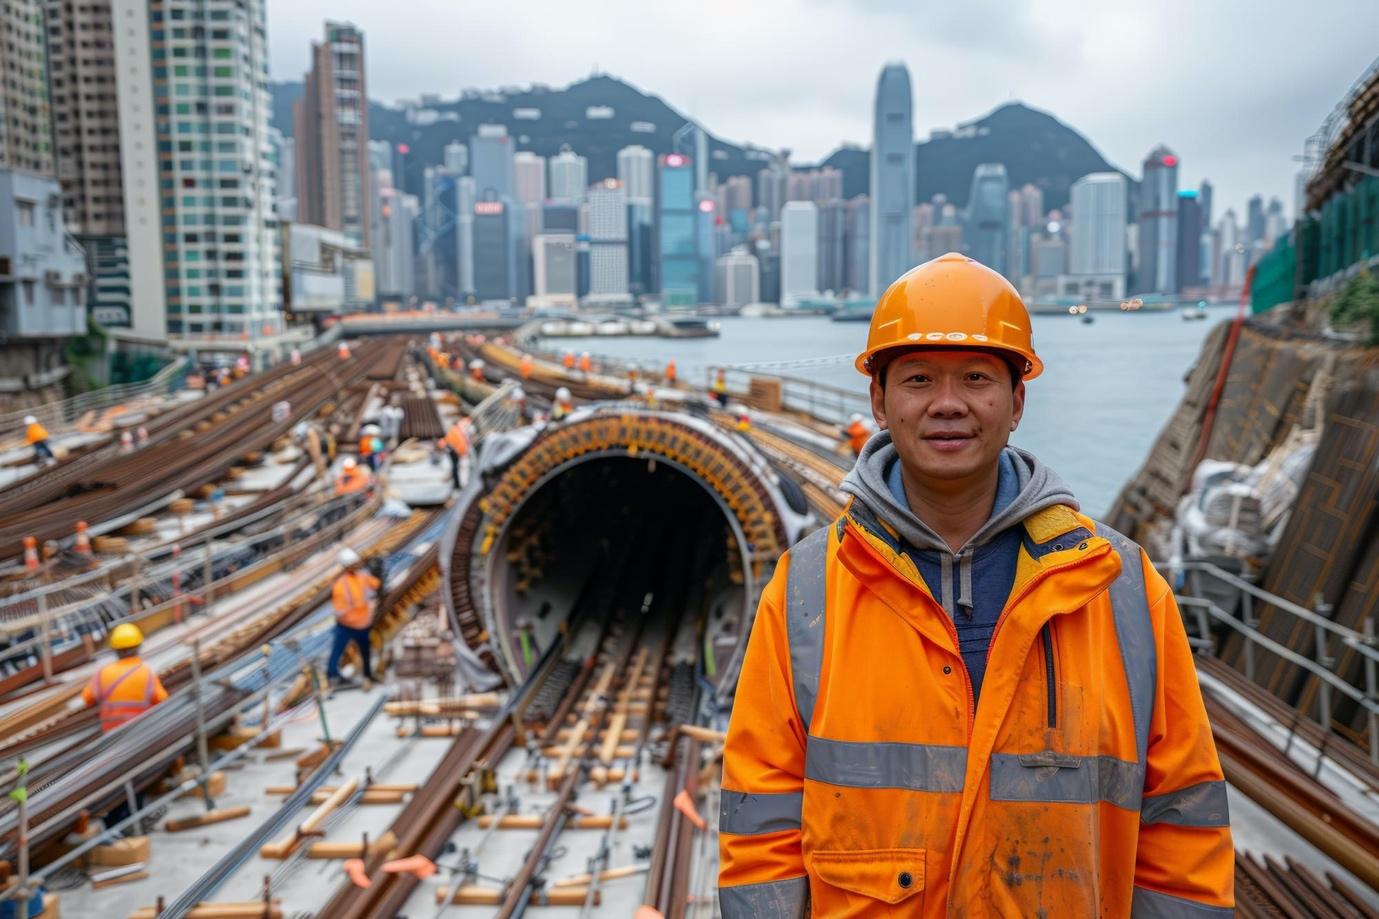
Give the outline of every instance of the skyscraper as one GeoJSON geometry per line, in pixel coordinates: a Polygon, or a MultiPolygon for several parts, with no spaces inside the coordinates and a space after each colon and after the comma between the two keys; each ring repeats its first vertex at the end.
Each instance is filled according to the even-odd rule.
{"type": "Polygon", "coordinates": [[[786,203],[781,212],[781,306],[788,307],[796,305],[801,299],[818,295],[818,210],[812,201],[791,201],[786,203]]]}
{"type": "Polygon", "coordinates": [[[379,170],[375,175],[377,201],[374,208],[372,234],[376,285],[380,296],[406,299],[415,292],[413,249],[413,227],[420,210],[419,203],[414,196],[404,194],[392,185],[391,173],[387,170],[379,170]]]}
{"type": "Polygon", "coordinates": [[[818,236],[817,240],[818,266],[817,290],[840,293],[847,288],[846,268],[847,204],[837,198],[815,203],[818,211],[818,236]]]}
{"type": "MultiPolygon", "coordinates": [[[[155,134],[142,149],[126,150],[126,159],[170,150],[158,159],[162,204],[133,214],[126,194],[126,220],[131,221],[130,246],[132,267],[138,269],[134,241],[160,225],[165,239],[159,276],[166,281],[167,333],[201,349],[256,347],[282,331],[279,232],[273,208],[274,178],[267,130],[271,105],[268,90],[265,0],[114,0],[115,22],[123,23],[131,9],[137,17],[151,16],[152,101],[156,111],[171,113],[157,120],[155,134]],[[216,24],[208,29],[174,27],[174,18],[216,24]],[[204,75],[178,60],[207,60],[204,75]],[[195,141],[192,136],[230,140],[195,141]]],[[[148,98],[130,98],[120,89],[121,140],[130,138],[148,98]]],[[[128,72],[117,46],[116,60],[121,78],[128,72]]]]}
{"type": "Polygon", "coordinates": [[[509,301],[519,297],[517,275],[515,232],[509,206],[505,201],[489,197],[474,204],[474,250],[475,296],[481,301],[509,301]]]}
{"type": "Polygon", "coordinates": [[[973,174],[969,198],[967,239],[970,257],[1004,275],[1008,273],[1007,268],[1009,220],[1008,208],[1010,203],[1008,181],[1004,164],[978,164],[973,174]]]}
{"type": "Polygon", "coordinates": [[[772,158],[769,164],[757,173],[756,205],[767,210],[767,221],[779,218],[780,211],[787,198],[789,170],[788,159],[784,156],[777,156],[772,158]]]}
{"type": "Polygon", "coordinates": [[[738,308],[760,301],[760,283],[758,259],[743,246],[738,246],[716,260],[716,288],[718,301],[729,308],[738,308]]]}
{"type": "Polygon", "coordinates": [[[540,305],[574,308],[577,303],[576,236],[572,233],[557,232],[537,235],[533,240],[534,297],[540,305]]]}
{"type": "Polygon", "coordinates": [[[610,178],[594,185],[588,191],[590,261],[589,270],[589,296],[591,300],[626,300],[628,293],[628,211],[625,191],[619,180],[610,178]]]}
{"type": "Polygon", "coordinates": [[[1192,189],[1178,191],[1177,212],[1178,222],[1176,264],[1177,278],[1175,289],[1179,293],[1199,286],[1201,274],[1200,258],[1202,229],[1200,208],[1197,191],[1192,189]]]}
{"type": "Polygon", "coordinates": [[[443,153],[443,163],[446,169],[456,175],[463,175],[467,172],[469,163],[468,148],[465,144],[458,142],[451,142],[445,146],[443,153]]]}
{"type": "Polygon", "coordinates": [[[870,291],[869,275],[870,261],[869,235],[871,226],[869,200],[866,195],[859,195],[849,200],[846,205],[847,211],[845,235],[845,267],[844,288],[854,294],[861,294],[870,291]]]}
{"type": "Polygon", "coordinates": [[[649,202],[654,198],[655,158],[651,150],[639,145],[630,145],[619,150],[617,156],[617,178],[622,183],[629,202],[649,202]]]}
{"type": "Polygon", "coordinates": [[[669,154],[661,157],[658,164],[659,190],[659,223],[658,279],[662,302],[666,305],[692,305],[698,302],[700,281],[699,275],[700,263],[697,238],[693,167],[688,157],[677,154],[669,154]]]}
{"type": "Polygon", "coordinates": [[[526,204],[539,204],[546,199],[546,158],[527,151],[521,151],[514,154],[513,162],[515,186],[515,197],[517,201],[526,204]]]}
{"type": "Polygon", "coordinates": [[[1251,248],[1265,239],[1266,231],[1266,221],[1263,198],[1258,193],[1248,199],[1247,205],[1246,244],[1247,248],[1251,248]]]}
{"type": "Polygon", "coordinates": [[[459,217],[460,209],[458,177],[443,167],[427,167],[423,174],[423,193],[421,201],[421,219],[415,231],[417,238],[418,274],[415,293],[441,301],[461,298],[460,270],[459,217]]]}
{"type": "Polygon", "coordinates": [[[294,103],[293,111],[298,217],[299,221],[341,231],[356,245],[369,246],[368,183],[368,107],[362,32],[350,23],[325,22],[325,42],[311,44],[311,70],[304,76],[303,95],[294,103]]]}
{"type": "Polygon", "coordinates": [[[1128,186],[1124,176],[1115,172],[1087,174],[1072,184],[1070,195],[1072,218],[1071,247],[1069,273],[1073,280],[1080,285],[1084,297],[1100,299],[1121,299],[1125,293],[1127,205],[1128,186]]]}
{"type": "Polygon", "coordinates": [[[1165,146],[1161,145],[1153,149],[1143,163],[1143,177],[1140,190],[1139,235],[1139,254],[1136,290],[1145,293],[1174,293],[1177,282],[1176,258],[1177,250],[1177,186],[1178,158],[1165,146]]]}
{"type": "Polygon", "coordinates": [[[907,67],[899,62],[886,65],[880,75],[875,96],[870,182],[871,221],[869,275],[873,293],[878,293],[911,267],[911,219],[915,198],[914,137],[912,120],[911,81],[907,67]]]}
{"type": "Polygon", "coordinates": [[[514,146],[503,125],[493,124],[480,125],[470,144],[470,158],[471,174],[475,180],[476,192],[481,199],[488,198],[491,191],[493,198],[515,200],[514,146]]]}
{"type": "MultiPolygon", "coordinates": [[[[42,0],[7,0],[0,8],[0,29],[5,36],[0,45],[0,120],[0,162],[5,168],[25,170],[36,174],[52,176],[55,170],[52,145],[47,57],[45,49],[45,20],[42,0]]],[[[63,84],[74,96],[78,89],[64,80],[63,84]]],[[[83,74],[73,72],[70,79],[78,81],[83,74]]],[[[108,15],[105,20],[108,31],[108,15]]]]}
{"type": "Polygon", "coordinates": [[[1199,283],[1203,286],[1211,286],[1214,271],[1215,235],[1213,228],[1213,184],[1208,180],[1203,180],[1199,187],[1198,201],[1202,231],[1199,247],[1199,283]]]}
{"type": "Polygon", "coordinates": [[[550,159],[550,199],[562,202],[579,202],[583,200],[587,184],[587,162],[584,157],[576,154],[566,144],[558,154],[550,159]]]}

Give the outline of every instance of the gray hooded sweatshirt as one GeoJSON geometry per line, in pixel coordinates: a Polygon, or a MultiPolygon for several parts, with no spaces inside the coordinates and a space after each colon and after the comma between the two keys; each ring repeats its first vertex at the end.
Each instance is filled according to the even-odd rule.
{"type": "Polygon", "coordinates": [[[856,497],[866,510],[894,529],[901,538],[895,550],[908,556],[916,565],[931,593],[953,620],[975,698],[980,694],[990,639],[1013,586],[1019,551],[1023,541],[1034,556],[1044,554],[1030,540],[1021,523],[1037,511],[1056,505],[1079,506],[1072,492],[1056,474],[1024,450],[1007,446],[1001,455],[998,488],[990,518],[966,544],[954,552],[928,525],[914,515],[905,496],[898,453],[887,430],[873,434],[842,484],[842,490],[856,497]]]}

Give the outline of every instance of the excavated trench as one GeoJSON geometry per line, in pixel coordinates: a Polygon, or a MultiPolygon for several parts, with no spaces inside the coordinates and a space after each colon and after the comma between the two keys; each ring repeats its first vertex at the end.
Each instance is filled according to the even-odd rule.
{"type": "Polygon", "coordinates": [[[731,692],[759,594],[778,558],[805,522],[786,501],[779,476],[744,440],[689,416],[620,407],[584,410],[562,424],[518,432],[486,445],[480,459],[480,483],[472,483],[442,548],[447,570],[449,608],[471,654],[471,682],[481,666],[489,679],[519,684],[558,635],[576,622],[647,617],[646,627],[673,635],[672,660],[697,661],[702,676],[725,693],[731,692]]]}

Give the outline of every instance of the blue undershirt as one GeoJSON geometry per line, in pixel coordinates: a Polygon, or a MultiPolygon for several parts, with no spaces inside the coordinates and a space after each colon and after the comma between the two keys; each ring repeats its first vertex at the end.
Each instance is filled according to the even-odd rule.
{"type": "MultiPolygon", "coordinates": [[[[960,593],[960,574],[957,562],[953,562],[948,582],[944,584],[942,558],[939,550],[904,547],[906,553],[916,564],[925,583],[942,606],[958,610],[953,617],[961,654],[972,686],[974,704],[979,696],[984,676],[991,637],[1013,586],[1022,538],[1022,527],[1016,523],[975,550],[971,560],[972,604],[970,610],[957,604],[960,593]]],[[[1003,452],[1000,459],[998,485],[992,512],[992,517],[1008,506],[1018,496],[1020,484],[1010,452],[1003,452]]],[[[897,459],[886,472],[887,485],[898,501],[908,507],[900,464],[897,459]]]]}

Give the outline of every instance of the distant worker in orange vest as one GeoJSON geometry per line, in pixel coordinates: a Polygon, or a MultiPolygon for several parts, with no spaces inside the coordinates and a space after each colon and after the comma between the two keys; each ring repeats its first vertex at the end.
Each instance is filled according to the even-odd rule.
{"type": "Polygon", "coordinates": [[[344,570],[336,579],[332,588],[332,603],[336,619],[332,647],[327,670],[328,680],[333,687],[345,684],[339,670],[341,660],[351,641],[358,647],[361,663],[360,671],[364,680],[365,689],[370,688],[373,678],[370,661],[371,650],[369,636],[377,593],[381,585],[380,579],[365,570],[361,558],[353,549],[345,548],[338,553],[337,561],[344,570]]]}
{"type": "Polygon", "coordinates": [[[371,483],[371,476],[368,470],[359,465],[353,457],[347,457],[342,460],[340,470],[336,478],[336,496],[360,493],[366,490],[371,483]]]}
{"type": "Polygon", "coordinates": [[[563,354],[562,362],[563,366],[567,371],[575,369],[576,363],[576,358],[573,352],[568,350],[563,354]]]}
{"type": "Polygon", "coordinates": [[[381,434],[381,430],[376,424],[367,424],[362,429],[358,449],[359,459],[369,466],[371,470],[376,472],[381,462],[384,449],[384,444],[381,434]]]}
{"type": "Polygon", "coordinates": [[[56,459],[49,443],[49,434],[33,415],[28,415],[23,418],[26,426],[26,443],[33,447],[36,465],[44,466],[56,464],[56,459]]]}
{"type": "Polygon", "coordinates": [[[725,372],[721,367],[716,372],[712,387],[713,396],[722,407],[726,407],[728,402],[725,372]]]}
{"type": "Polygon", "coordinates": [[[519,366],[519,373],[522,380],[526,381],[531,378],[534,367],[534,361],[530,354],[523,354],[519,366]]]}
{"type": "Polygon", "coordinates": [[[667,364],[664,373],[664,378],[668,386],[675,387],[677,376],[677,368],[675,360],[671,359],[667,364]]]}
{"type": "Polygon", "coordinates": [[[168,698],[168,693],[151,667],[140,659],[139,653],[144,637],[139,627],[131,623],[121,623],[112,630],[109,644],[116,654],[117,660],[104,666],[88,683],[82,692],[85,705],[98,707],[102,732],[108,732],[129,721],[168,698]]]}
{"type": "Polygon", "coordinates": [[[468,424],[468,419],[461,418],[456,420],[447,431],[443,439],[439,440],[439,445],[448,452],[451,460],[452,480],[454,488],[459,489],[461,485],[461,462],[467,457],[470,445],[466,429],[468,424]]]}
{"type": "Polygon", "coordinates": [[[481,359],[475,358],[470,361],[469,365],[470,375],[473,380],[481,383],[485,382],[484,370],[485,362],[481,359]]]}
{"type": "Polygon", "coordinates": [[[578,369],[583,373],[587,374],[592,372],[593,368],[592,358],[590,352],[586,351],[581,354],[578,363],[578,369]]]}
{"type": "Polygon", "coordinates": [[[861,414],[855,413],[851,416],[850,423],[844,432],[849,445],[855,457],[860,455],[872,432],[865,422],[861,414]]]}
{"type": "Polygon", "coordinates": [[[338,343],[337,352],[339,359],[344,360],[349,359],[350,355],[350,347],[347,341],[342,340],[338,343]]]}
{"type": "Polygon", "coordinates": [[[562,386],[557,389],[551,415],[552,420],[559,421],[563,419],[573,411],[573,405],[571,391],[567,388],[562,386]]]}

